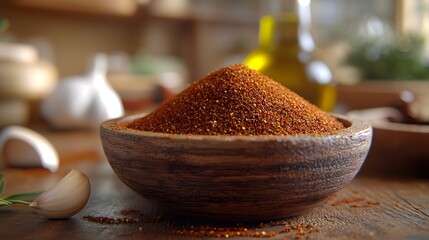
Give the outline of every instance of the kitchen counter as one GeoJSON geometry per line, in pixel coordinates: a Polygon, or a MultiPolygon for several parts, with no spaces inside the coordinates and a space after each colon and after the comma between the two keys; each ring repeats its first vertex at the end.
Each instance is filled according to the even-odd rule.
{"type": "Polygon", "coordinates": [[[162,212],[121,183],[111,169],[102,152],[97,132],[47,132],[43,134],[50,139],[60,154],[61,164],[59,171],[53,174],[43,169],[6,168],[1,170],[7,183],[3,196],[18,193],[47,189],[58,181],[72,169],[77,169],[87,174],[91,180],[92,192],[88,204],[80,213],[68,219],[50,220],[37,214],[29,207],[21,205],[0,208],[0,239],[210,239],[232,238],[237,239],[259,238],[270,239],[429,239],[429,179],[415,179],[365,177],[360,175],[343,189],[333,195],[317,207],[299,216],[267,222],[255,223],[219,223],[173,216],[162,212]]]}

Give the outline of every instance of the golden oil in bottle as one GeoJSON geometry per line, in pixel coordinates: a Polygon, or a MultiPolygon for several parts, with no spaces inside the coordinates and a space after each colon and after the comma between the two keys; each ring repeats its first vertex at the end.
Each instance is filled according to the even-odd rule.
{"type": "Polygon", "coordinates": [[[249,54],[244,61],[244,64],[255,70],[272,78],[300,95],[323,110],[331,112],[335,104],[336,96],[336,91],[332,83],[332,75],[328,67],[322,61],[312,61],[311,56],[311,52],[314,48],[314,42],[309,30],[309,24],[305,25],[300,24],[298,15],[294,12],[287,12],[272,16],[265,16],[261,18],[260,23],[259,38],[260,46],[249,54]]]}

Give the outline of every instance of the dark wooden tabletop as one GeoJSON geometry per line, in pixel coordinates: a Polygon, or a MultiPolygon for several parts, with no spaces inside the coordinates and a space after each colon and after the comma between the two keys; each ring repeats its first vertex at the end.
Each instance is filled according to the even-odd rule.
{"type": "Polygon", "coordinates": [[[45,134],[59,151],[61,158],[61,166],[58,172],[52,173],[42,169],[29,169],[9,168],[1,169],[7,182],[3,195],[47,189],[54,184],[72,169],[77,169],[89,175],[92,188],[91,196],[87,205],[81,212],[71,218],[59,220],[51,220],[39,215],[27,206],[0,207],[0,239],[220,239],[224,238],[241,239],[324,239],[429,239],[429,180],[358,176],[354,181],[328,199],[321,205],[299,216],[259,223],[218,223],[173,216],[162,212],[150,204],[119,181],[108,164],[100,148],[97,133],[81,133],[67,132],[61,133],[45,134]]]}

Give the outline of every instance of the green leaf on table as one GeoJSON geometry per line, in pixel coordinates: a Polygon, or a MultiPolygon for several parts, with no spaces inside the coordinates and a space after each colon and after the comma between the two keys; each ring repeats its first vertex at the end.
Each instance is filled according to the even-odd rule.
{"type": "Polygon", "coordinates": [[[23,204],[28,205],[32,202],[28,201],[20,200],[9,200],[10,202],[15,203],[23,204]]]}
{"type": "Polygon", "coordinates": [[[0,173],[0,193],[2,193],[5,186],[5,180],[3,179],[3,175],[4,174],[0,173]]]}
{"type": "Polygon", "coordinates": [[[12,202],[2,199],[0,199],[0,206],[8,206],[12,205],[12,202]]]}
{"type": "Polygon", "coordinates": [[[38,197],[42,192],[43,191],[37,191],[39,192],[34,192],[26,193],[16,194],[9,196],[5,198],[4,199],[4,200],[16,202],[17,200],[20,201],[32,201],[38,197]]]}
{"type": "MultiPolygon", "coordinates": [[[[9,206],[13,204],[14,203],[24,204],[28,205],[32,201],[38,197],[42,192],[43,191],[39,191],[35,192],[23,193],[18,194],[14,194],[4,198],[0,198],[0,206],[9,206]]],[[[6,182],[4,178],[3,179],[4,175],[1,171],[0,174],[0,194],[3,191],[6,184],[6,182]]]]}
{"type": "Polygon", "coordinates": [[[5,181],[4,180],[0,180],[0,194],[2,192],[5,186],[5,181]]]}

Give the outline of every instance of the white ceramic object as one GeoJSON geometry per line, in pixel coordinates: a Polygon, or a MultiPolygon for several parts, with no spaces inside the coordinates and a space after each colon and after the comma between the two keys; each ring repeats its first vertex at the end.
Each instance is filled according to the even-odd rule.
{"type": "Polygon", "coordinates": [[[30,129],[19,126],[9,126],[0,133],[0,166],[5,165],[13,167],[42,167],[48,169],[52,172],[54,172],[58,169],[59,163],[59,157],[53,145],[44,137],[38,133],[30,129]]]}
{"type": "Polygon", "coordinates": [[[38,61],[33,63],[2,62],[0,62],[0,95],[2,99],[19,99],[38,100],[47,96],[55,87],[57,80],[57,70],[51,63],[44,61],[38,61]]]}
{"type": "Polygon", "coordinates": [[[14,43],[4,42],[0,42],[0,61],[14,62],[21,63],[33,63],[37,61],[39,57],[38,58],[38,53],[36,49],[32,46],[31,45],[14,43]]]}
{"type": "Polygon", "coordinates": [[[98,128],[103,121],[113,118],[121,117],[124,113],[124,109],[120,98],[118,95],[108,83],[106,79],[107,57],[103,54],[97,54],[93,60],[93,64],[89,72],[86,76],[78,77],[73,77],[60,81],[55,90],[42,102],[41,113],[53,127],[62,129],[77,128],[98,128]]]}

